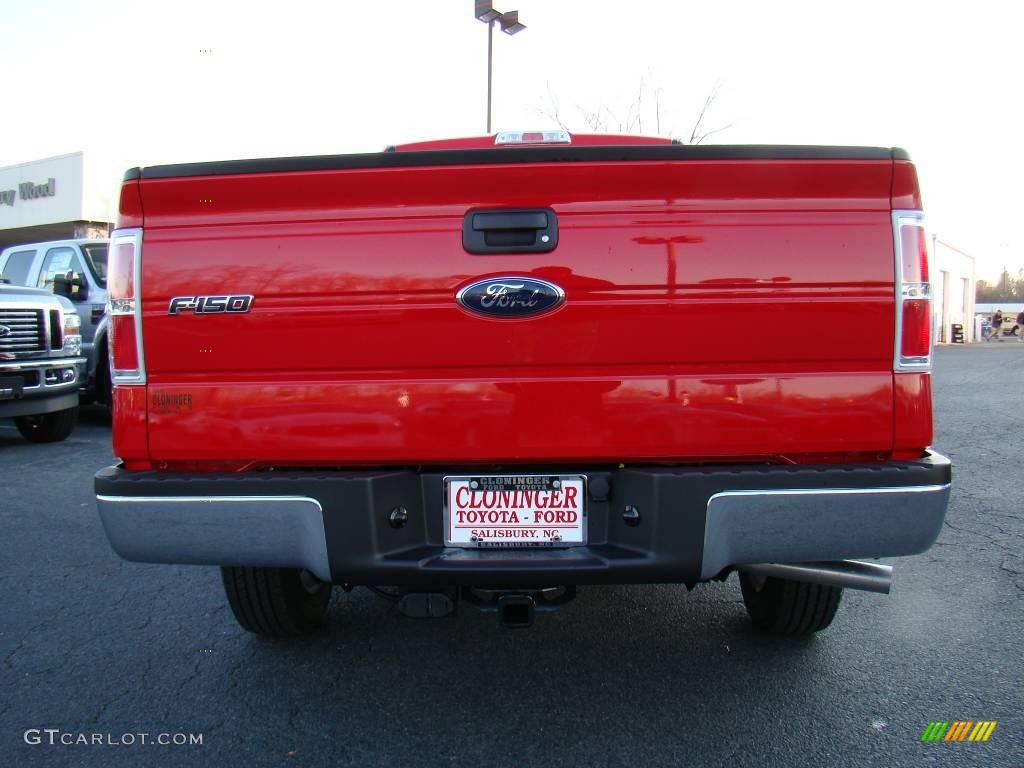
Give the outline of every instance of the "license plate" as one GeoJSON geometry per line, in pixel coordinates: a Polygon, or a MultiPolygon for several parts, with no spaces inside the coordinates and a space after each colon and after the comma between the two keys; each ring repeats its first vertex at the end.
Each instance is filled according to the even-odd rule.
{"type": "Polygon", "coordinates": [[[445,478],[445,544],[449,546],[475,548],[504,548],[559,547],[582,545],[586,543],[586,478],[579,475],[513,475],[509,476],[462,476],[445,478]]]}

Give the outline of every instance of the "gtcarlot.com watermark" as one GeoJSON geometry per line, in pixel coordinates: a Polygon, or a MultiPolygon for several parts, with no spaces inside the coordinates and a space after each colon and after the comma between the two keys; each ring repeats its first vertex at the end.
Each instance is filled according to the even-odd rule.
{"type": "Polygon", "coordinates": [[[144,732],[126,732],[122,733],[65,731],[58,728],[29,728],[24,731],[23,740],[27,745],[74,746],[135,746],[139,745],[170,746],[201,746],[203,742],[203,733],[165,732],[156,733],[144,732]]]}

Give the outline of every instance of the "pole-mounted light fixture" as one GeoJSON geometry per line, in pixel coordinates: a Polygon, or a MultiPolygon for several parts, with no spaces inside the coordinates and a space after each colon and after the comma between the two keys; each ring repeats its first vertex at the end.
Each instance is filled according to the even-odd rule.
{"type": "Polygon", "coordinates": [[[474,14],[477,19],[488,25],[488,45],[487,104],[487,113],[486,130],[489,135],[491,131],[491,114],[492,92],[493,26],[495,21],[499,21],[502,32],[513,36],[527,27],[518,20],[518,11],[502,12],[495,9],[491,0],[474,0],[474,14]]]}
{"type": "Polygon", "coordinates": [[[502,31],[509,35],[513,35],[525,29],[525,25],[518,22],[518,11],[512,11],[501,14],[499,18],[502,31]]]}
{"type": "Polygon", "coordinates": [[[490,23],[501,16],[501,12],[494,9],[492,0],[475,0],[475,17],[479,20],[486,23],[490,23]]]}

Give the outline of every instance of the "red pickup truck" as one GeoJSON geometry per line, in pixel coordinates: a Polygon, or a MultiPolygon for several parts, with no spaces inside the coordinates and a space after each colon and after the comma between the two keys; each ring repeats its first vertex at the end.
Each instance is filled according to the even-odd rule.
{"type": "Polygon", "coordinates": [[[131,169],[125,176],[109,260],[114,465],[94,479],[100,516],[113,549],[130,561],[221,565],[229,604],[243,628],[268,635],[298,635],[322,623],[333,585],[367,586],[394,598],[408,615],[444,615],[466,600],[519,627],[570,599],[579,585],[614,583],[699,583],[739,574],[744,602],[757,627],[786,634],[812,633],[830,625],[844,586],[888,592],[891,567],[857,560],[920,553],[934,543],[946,514],[951,474],[949,460],[929,450],[932,436],[929,258],[915,167],[899,148],[798,146],[686,146],[659,139],[571,135],[556,130],[407,145],[372,154],[228,161],[131,169]]]}

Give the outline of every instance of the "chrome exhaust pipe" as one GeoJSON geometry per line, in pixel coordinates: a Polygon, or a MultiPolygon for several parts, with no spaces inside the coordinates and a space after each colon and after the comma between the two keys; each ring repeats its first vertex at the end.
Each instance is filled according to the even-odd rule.
{"type": "Polygon", "coordinates": [[[841,561],[797,563],[792,564],[770,563],[738,566],[739,570],[758,576],[770,576],[798,581],[877,592],[887,594],[891,591],[893,567],[887,565],[848,560],[841,561]]]}

